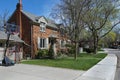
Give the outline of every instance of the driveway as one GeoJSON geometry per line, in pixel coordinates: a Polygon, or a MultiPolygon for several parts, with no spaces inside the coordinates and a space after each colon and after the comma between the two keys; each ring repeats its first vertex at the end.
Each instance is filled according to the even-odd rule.
{"type": "Polygon", "coordinates": [[[76,80],[74,79],[78,78],[78,76],[82,75],[85,71],[74,70],[68,69],[55,68],[51,67],[40,66],[30,65],[21,64],[17,64],[14,66],[6,67],[0,66],[0,80],[76,80]]]}

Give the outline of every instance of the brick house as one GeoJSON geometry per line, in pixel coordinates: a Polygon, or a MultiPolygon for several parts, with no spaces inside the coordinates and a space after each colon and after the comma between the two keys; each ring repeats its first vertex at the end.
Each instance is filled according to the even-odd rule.
{"type": "Polygon", "coordinates": [[[23,10],[22,8],[22,4],[21,0],[19,0],[19,2],[16,6],[16,8],[12,15],[11,16],[8,21],[8,23],[14,23],[14,24],[19,26],[20,31],[19,35],[22,40],[29,45],[31,46],[28,46],[24,45],[23,48],[23,54],[25,58],[27,56],[25,55],[30,55],[32,59],[33,58],[34,58],[36,54],[39,49],[49,49],[50,45],[51,41],[50,43],[51,38],[54,38],[56,41],[54,45],[54,48],[55,52],[56,52],[61,49],[65,49],[64,45],[66,44],[67,40],[66,35],[63,34],[61,30],[62,26],[63,25],[57,24],[53,21],[49,19],[44,17],[45,16],[37,16],[23,10]]]}

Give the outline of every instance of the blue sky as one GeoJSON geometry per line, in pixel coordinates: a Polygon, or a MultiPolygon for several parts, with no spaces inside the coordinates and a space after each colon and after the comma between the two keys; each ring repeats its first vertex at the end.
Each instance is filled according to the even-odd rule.
{"type": "MultiPolygon", "coordinates": [[[[23,7],[23,11],[24,10],[28,12],[32,13],[39,16],[44,16],[49,17],[49,15],[51,11],[52,8],[58,3],[59,3],[59,0],[22,0],[23,7]]],[[[9,11],[9,15],[11,15],[14,11],[16,8],[16,4],[20,1],[18,0],[0,0],[0,14],[3,14],[5,10],[8,10],[9,11]]]]}

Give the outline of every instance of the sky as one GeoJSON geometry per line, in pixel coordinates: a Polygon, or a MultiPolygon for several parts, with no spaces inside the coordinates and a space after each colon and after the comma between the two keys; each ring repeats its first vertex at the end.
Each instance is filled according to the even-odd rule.
{"type": "MultiPolygon", "coordinates": [[[[49,15],[53,7],[56,7],[54,6],[60,2],[59,0],[22,0],[23,10],[34,14],[40,16],[50,17],[50,15],[49,15]]],[[[20,1],[18,0],[0,0],[0,14],[3,14],[6,10],[9,11],[9,15],[11,15],[14,11],[16,8],[16,4],[20,1]]]]}

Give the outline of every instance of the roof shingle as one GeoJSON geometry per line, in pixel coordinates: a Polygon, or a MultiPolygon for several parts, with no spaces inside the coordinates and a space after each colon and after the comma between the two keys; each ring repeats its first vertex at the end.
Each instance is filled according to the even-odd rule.
{"type": "MultiPolygon", "coordinates": [[[[17,42],[24,43],[24,41],[20,39],[17,35],[10,35],[10,36],[9,40],[12,41],[17,42]]],[[[7,40],[7,34],[5,32],[1,31],[0,32],[0,40],[7,40]]]]}
{"type": "MultiPolygon", "coordinates": [[[[38,19],[39,19],[44,16],[37,16],[28,12],[22,10],[22,13],[26,16],[32,21],[36,23],[38,23],[38,19]]],[[[53,20],[46,18],[44,19],[46,19],[48,23],[47,24],[48,27],[52,27],[53,28],[58,29],[55,22],[53,20]]]]}

